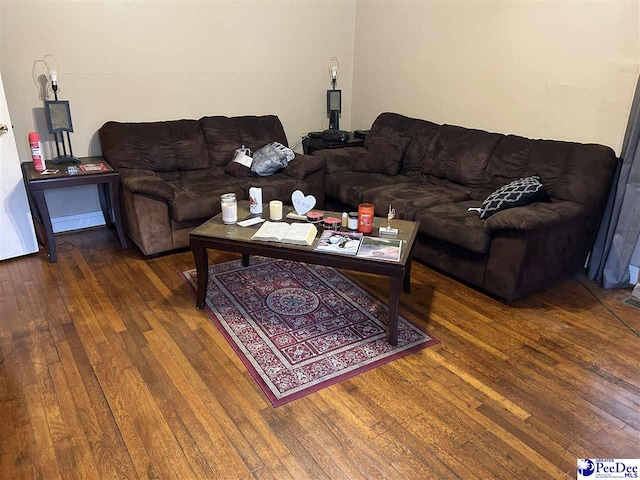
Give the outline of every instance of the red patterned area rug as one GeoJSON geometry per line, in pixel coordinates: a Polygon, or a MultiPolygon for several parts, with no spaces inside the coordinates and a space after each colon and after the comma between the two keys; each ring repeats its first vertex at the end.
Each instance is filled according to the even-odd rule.
{"type": "MultiPolygon", "coordinates": [[[[342,274],[333,268],[252,256],[250,267],[243,267],[240,260],[210,266],[206,308],[215,324],[232,346],[273,405],[278,406],[438,342],[438,341],[404,318],[399,316],[399,339],[397,347],[391,346],[386,340],[387,307],[342,274]]],[[[189,270],[182,275],[195,290],[196,282],[196,270],[189,270]]]]}

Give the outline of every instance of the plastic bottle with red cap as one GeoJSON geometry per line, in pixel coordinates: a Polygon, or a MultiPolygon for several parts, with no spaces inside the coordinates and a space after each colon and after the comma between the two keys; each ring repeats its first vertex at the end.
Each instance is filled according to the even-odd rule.
{"type": "Polygon", "coordinates": [[[30,132],[28,136],[31,152],[33,162],[34,166],[37,171],[44,171],[46,168],[45,162],[42,158],[41,150],[40,135],[36,132],[30,132]]]}

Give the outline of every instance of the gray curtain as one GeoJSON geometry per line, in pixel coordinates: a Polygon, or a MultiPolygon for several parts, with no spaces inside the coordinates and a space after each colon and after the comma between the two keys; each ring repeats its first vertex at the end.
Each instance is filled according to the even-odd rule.
{"type": "Polygon", "coordinates": [[[630,286],[629,265],[637,243],[640,239],[640,77],[636,89],[621,153],[621,163],[618,168],[619,175],[617,185],[613,186],[602,223],[599,230],[590,258],[588,269],[589,277],[601,283],[606,288],[621,288],[630,286]]]}

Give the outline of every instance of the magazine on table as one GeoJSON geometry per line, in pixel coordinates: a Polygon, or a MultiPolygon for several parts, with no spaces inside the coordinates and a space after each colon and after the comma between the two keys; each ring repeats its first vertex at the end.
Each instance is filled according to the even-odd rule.
{"type": "Polygon", "coordinates": [[[358,257],[372,258],[377,259],[393,261],[400,261],[402,240],[377,237],[363,237],[360,247],[357,253],[358,257]]]}
{"type": "Polygon", "coordinates": [[[95,164],[80,164],[79,167],[82,171],[87,172],[108,171],[108,169],[104,163],[99,163],[95,164]]]}
{"type": "Polygon", "coordinates": [[[334,230],[325,230],[322,234],[315,250],[325,252],[338,253],[348,255],[356,255],[357,251],[358,251],[363,234],[359,232],[342,232],[334,230]]]}

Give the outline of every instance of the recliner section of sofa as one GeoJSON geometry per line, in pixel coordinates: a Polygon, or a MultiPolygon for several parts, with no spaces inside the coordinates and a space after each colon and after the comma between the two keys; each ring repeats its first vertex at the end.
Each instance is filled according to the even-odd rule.
{"type": "Polygon", "coordinates": [[[384,215],[390,203],[395,208],[397,217],[420,222],[420,228],[414,256],[419,260],[504,299],[511,300],[552,284],[560,278],[581,268],[589,251],[606,202],[617,162],[614,152],[606,146],[547,140],[536,140],[514,135],[506,135],[449,125],[442,125],[393,113],[382,113],[374,122],[364,147],[315,151],[313,155],[324,160],[327,166],[326,185],[327,201],[355,209],[360,202],[374,203],[377,215],[384,215]],[[488,194],[510,181],[532,175],[539,175],[550,200],[497,213],[482,221],[477,212],[468,212],[469,207],[479,207],[488,194]],[[368,141],[372,138],[393,138],[397,136],[410,138],[397,175],[368,171],[362,165],[370,148],[385,143],[368,141]]]}
{"type": "Polygon", "coordinates": [[[316,197],[321,207],[324,201],[325,169],[324,159],[298,154],[283,171],[267,177],[235,177],[225,173],[225,167],[232,160],[235,149],[243,145],[254,151],[273,141],[288,145],[281,121],[275,115],[227,117],[222,116],[204,117],[199,120],[184,120],[132,123],[106,122],[99,131],[104,159],[121,175],[121,195],[123,207],[125,231],[146,256],[188,246],[188,231],[220,212],[220,194],[234,192],[239,200],[247,199],[249,186],[262,187],[264,203],[276,198],[287,202],[294,190],[299,189],[316,197]]]}

